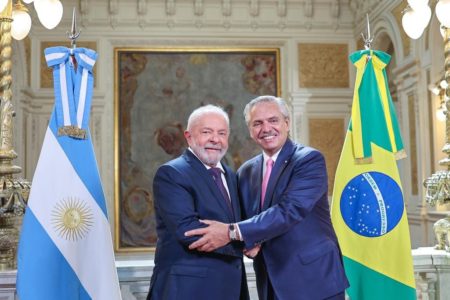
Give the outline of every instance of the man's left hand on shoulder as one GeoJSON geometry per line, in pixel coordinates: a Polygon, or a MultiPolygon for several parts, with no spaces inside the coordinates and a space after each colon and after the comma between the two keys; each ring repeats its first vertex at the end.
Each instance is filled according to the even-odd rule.
{"type": "Polygon", "coordinates": [[[190,245],[188,249],[195,250],[193,249],[204,252],[211,252],[219,248],[224,246],[230,242],[229,232],[228,231],[229,225],[224,223],[208,220],[201,220],[199,221],[210,226],[202,228],[195,229],[185,232],[185,236],[202,236],[202,237],[190,245]]]}

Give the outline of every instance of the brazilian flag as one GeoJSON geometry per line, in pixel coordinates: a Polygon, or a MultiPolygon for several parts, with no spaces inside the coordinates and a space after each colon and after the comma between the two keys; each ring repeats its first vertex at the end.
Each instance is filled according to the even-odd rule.
{"type": "Polygon", "coordinates": [[[350,60],[357,67],[357,72],[350,123],[337,169],[331,210],[333,226],[337,234],[343,255],[345,271],[350,282],[347,292],[352,300],[382,299],[387,300],[400,300],[416,299],[415,285],[408,222],[396,160],[406,156],[404,151],[394,107],[388,88],[385,68],[391,57],[383,52],[371,50],[361,50],[350,55],[350,60]]]}

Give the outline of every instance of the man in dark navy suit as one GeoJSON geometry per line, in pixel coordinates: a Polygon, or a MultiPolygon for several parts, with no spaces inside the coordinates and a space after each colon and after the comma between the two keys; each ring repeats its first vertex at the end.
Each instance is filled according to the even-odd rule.
{"type": "Polygon", "coordinates": [[[203,235],[203,237],[190,245],[191,249],[208,252],[221,246],[225,236],[229,235],[245,243],[245,254],[250,257],[254,257],[254,267],[256,275],[259,300],[303,300],[344,299],[348,282],[344,271],[340,249],[331,222],[327,192],[327,175],[324,157],[320,152],[312,148],[297,144],[289,139],[289,112],[286,104],[282,99],[271,96],[262,96],[252,100],[246,107],[244,113],[252,139],[261,147],[263,153],[247,161],[238,171],[238,183],[245,220],[231,225],[209,220],[204,221],[209,227],[192,230],[186,236],[203,235]]]}
{"type": "Polygon", "coordinates": [[[225,223],[235,223],[241,219],[240,207],[238,197],[236,177],[232,170],[220,162],[228,149],[229,125],[228,115],[220,108],[210,104],[197,109],[189,116],[187,128],[184,134],[189,147],[181,156],[163,165],[157,170],[153,184],[158,239],[155,256],[155,266],[151,280],[149,293],[147,299],[158,300],[194,299],[201,300],[245,300],[249,298],[243,262],[243,244],[239,241],[230,242],[228,235],[224,237],[223,246],[207,253],[187,248],[199,237],[188,237],[183,234],[188,230],[207,226],[200,219],[213,219],[225,223]]]}

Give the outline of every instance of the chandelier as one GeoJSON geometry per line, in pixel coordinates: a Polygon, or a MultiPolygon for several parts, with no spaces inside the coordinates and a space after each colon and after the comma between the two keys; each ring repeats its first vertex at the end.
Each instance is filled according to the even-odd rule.
{"type": "Polygon", "coordinates": [[[17,40],[21,40],[27,36],[31,28],[32,21],[29,14],[29,10],[25,4],[29,5],[34,2],[34,8],[41,23],[46,29],[52,29],[56,27],[62,19],[63,9],[62,3],[58,0],[15,0],[17,1],[9,0],[0,0],[0,12],[8,18],[12,19],[11,32],[12,37],[17,40]]]}

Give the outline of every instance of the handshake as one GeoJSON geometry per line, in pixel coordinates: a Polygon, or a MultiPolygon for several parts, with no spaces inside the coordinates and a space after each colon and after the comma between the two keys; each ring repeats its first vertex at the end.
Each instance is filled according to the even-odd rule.
{"type": "MultiPolygon", "coordinates": [[[[228,244],[231,240],[229,234],[229,225],[221,222],[208,220],[201,220],[199,221],[209,226],[207,227],[194,229],[189,231],[185,232],[185,236],[201,236],[198,240],[189,245],[189,250],[196,250],[204,252],[211,252],[215,250],[228,244]]],[[[261,245],[258,245],[250,249],[244,249],[244,255],[252,259],[256,257],[261,249],[261,245]]]]}

